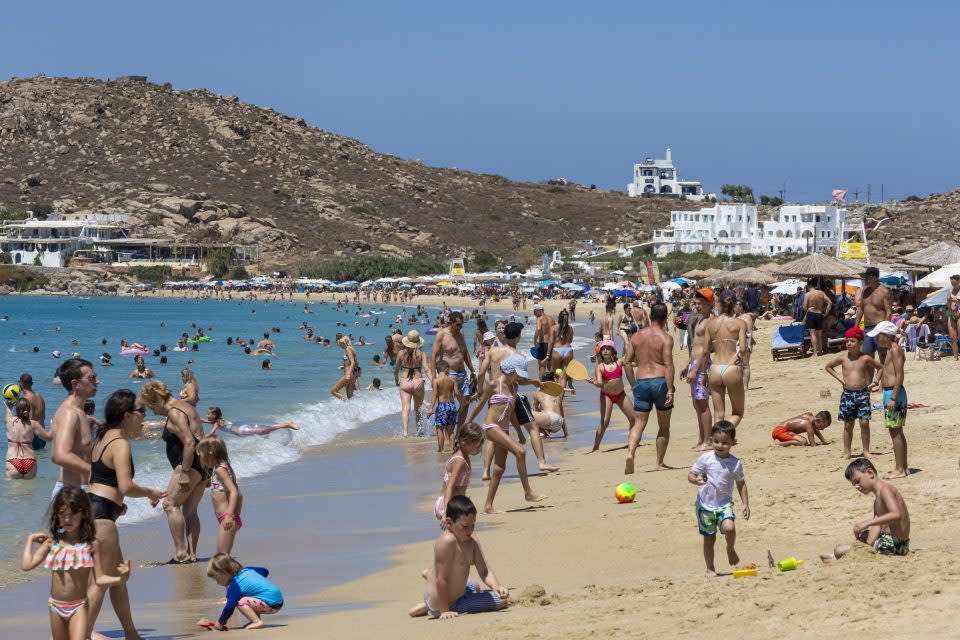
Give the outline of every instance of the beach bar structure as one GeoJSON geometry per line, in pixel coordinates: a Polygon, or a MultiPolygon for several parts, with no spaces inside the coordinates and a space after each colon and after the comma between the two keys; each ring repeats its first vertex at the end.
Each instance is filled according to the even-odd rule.
{"type": "Polygon", "coordinates": [[[203,263],[210,253],[225,249],[230,250],[232,262],[239,265],[245,265],[258,262],[260,257],[260,245],[237,245],[221,243],[192,243],[179,241],[171,238],[115,238],[95,242],[90,246],[76,252],[74,258],[87,263],[118,264],[186,266],[195,267],[203,263]]]}
{"type": "Polygon", "coordinates": [[[120,225],[105,221],[100,217],[66,220],[61,219],[54,214],[44,220],[29,218],[24,220],[6,221],[0,231],[0,249],[9,255],[9,261],[13,264],[23,264],[61,268],[67,266],[72,256],[79,250],[99,242],[109,241],[123,233],[120,225]]]}

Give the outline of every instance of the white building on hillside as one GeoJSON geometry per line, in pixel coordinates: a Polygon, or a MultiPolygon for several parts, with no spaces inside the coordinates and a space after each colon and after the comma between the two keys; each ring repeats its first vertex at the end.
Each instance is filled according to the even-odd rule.
{"type": "Polygon", "coordinates": [[[634,197],[645,195],[667,195],[684,196],[688,199],[695,200],[701,200],[705,197],[701,183],[697,181],[684,181],[679,179],[676,169],[672,161],[672,149],[666,148],[666,159],[654,159],[650,157],[645,158],[643,162],[634,165],[633,182],[627,185],[628,196],[634,197]]]}
{"type": "Polygon", "coordinates": [[[45,221],[33,218],[5,222],[0,233],[0,250],[9,253],[11,264],[24,264],[51,267],[63,267],[67,265],[71,257],[77,250],[100,241],[105,241],[124,235],[119,225],[106,222],[96,216],[89,218],[66,220],[60,219],[57,214],[51,214],[45,221]]]}
{"type": "Polygon", "coordinates": [[[763,230],[762,239],[754,249],[754,253],[763,253],[769,255],[790,251],[805,253],[832,253],[836,250],[841,228],[848,215],[847,210],[833,205],[785,205],[780,208],[776,220],[762,222],[763,230]]]}
{"type": "Polygon", "coordinates": [[[751,204],[718,204],[698,211],[675,211],[671,213],[670,228],[654,232],[653,242],[656,255],[663,256],[674,251],[689,253],[700,251],[714,255],[740,255],[748,253],[771,255],[791,251],[803,253],[831,251],[836,249],[841,227],[846,220],[847,210],[831,205],[788,205],[781,207],[774,220],[760,221],[756,206],[751,204]]]}

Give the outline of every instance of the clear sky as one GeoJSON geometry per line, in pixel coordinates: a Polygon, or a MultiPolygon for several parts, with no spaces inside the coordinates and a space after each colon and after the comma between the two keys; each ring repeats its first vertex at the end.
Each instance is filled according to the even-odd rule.
{"type": "Polygon", "coordinates": [[[0,19],[0,78],[46,75],[111,77],[133,73],[180,88],[205,88],[305,119],[316,126],[356,138],[377,150],[432,164],[500,174],[521,181],[559,177],[624,190],[635,163],[670,146],[682,179],[700,179],[711,192],[727,182],[751,184],[756,194],[775,194],[785,182],[789,201],[823,201],[834,188],[860,189],[864,201],[868,183],[876,201],[883,183],[888,198],[960,188],[960,30],[960,3],[943,0],[923,3],[876,1],[609,1],[361,2],[58,2],[7,3],[0,19]]]}

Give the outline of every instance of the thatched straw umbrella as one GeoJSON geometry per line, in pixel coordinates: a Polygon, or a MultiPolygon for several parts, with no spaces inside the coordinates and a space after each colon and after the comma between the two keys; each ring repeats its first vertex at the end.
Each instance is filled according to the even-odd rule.
{"type": "Polygon", "coordinates": [[[901,260],[906,263],[916,265],[932,268],[939,268],[949,264],[960,263],[960,246],[943,241],[939,241],[933,245],[906,255],[902,256],[901,260]]]}
{"type": "Polygon", "coordinates": [[[864,266],[854,261],[840,259],[823,254],[812,254],[781,265],[774,273],[779,276],[800,277],[821,277],[847,279],[860,277],[864,266]]]}
{"type": "Polygon", "coordinates": [[[761,271],[767,273],[774,273],[780,266],[780,264],[773,262],[769,262],[757,267],[761,271]]]}
{"type": "Polygon", "coordinates": [[[682,274],[682,277],[691,279],[698,280],[706,276],[704,270],[694,269],[682,274]]]}
{"type": "Polygon", "coordinates": [[[729,272],[721,272],[708,278],[705,283],[711,286],[724,285],[728,286],[743,285],[768,285],[778,281],[776,278],[755,268],[748,267],[729,272]]]}
{"type": "Polygon", "coordinates": [[[708,269],[707,269],[702,272],[704,277],[708,277],[716,274],[721,272],[723,270],[719,269],[712,268],[708,269]]]}

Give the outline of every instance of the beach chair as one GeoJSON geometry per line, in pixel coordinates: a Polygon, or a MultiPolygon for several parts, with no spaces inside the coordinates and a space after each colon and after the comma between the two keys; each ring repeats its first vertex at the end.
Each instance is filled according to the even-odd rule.
{"type": "Polygon", "coordinates": [[[793,324],[778,326],[773,336],[771,350],[773,360],[776,361],[786,357],[806,357],[809,346],[804,332],[804,328],[802,324],[797,323],[793,324]]]}

